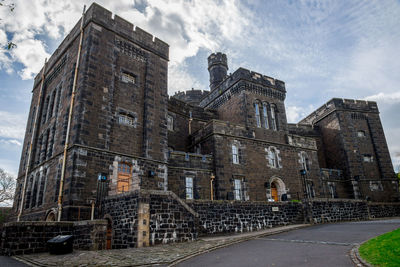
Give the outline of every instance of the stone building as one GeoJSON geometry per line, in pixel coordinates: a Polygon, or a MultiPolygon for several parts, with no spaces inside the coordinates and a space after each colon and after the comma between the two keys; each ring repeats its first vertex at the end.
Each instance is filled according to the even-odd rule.
{"type": "Polygon", "coordinates": [[[164,42],[96,4],[92,4],[36,77],[33,86],[32,99],[21,159],[13,210],[20,220],[53,220],[60,214],[62,220],[80,220],[90,218],[93,204],[96,208],[96,216],[100,216],[101,200],[107,195],[114,195],[139,189],[171,191],[183,199],[231,200],[236,201],[281,201],[317,198],[351,198],[378,201],[398,201],[398,186],[375,102],[334,98],[297,124],[287,124],[285,108],[286,89],[283,81],[241,68],[229,75],[227,56],[221,53],[211,54],[208,59],[208,68],[210,75],[210,91],[191,90],[168,97],[168,74],[169,46],[164,42]]]}

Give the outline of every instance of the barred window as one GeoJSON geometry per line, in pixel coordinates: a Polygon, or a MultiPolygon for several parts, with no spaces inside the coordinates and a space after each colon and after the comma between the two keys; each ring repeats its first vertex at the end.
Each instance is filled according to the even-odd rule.
{"type": "Polygon", "coordinates": [[[129,115],[123,114],[120,113],[118,116],[118,120],[119,124],[131,126],[134,126],[135,124],[135,118],[129,115]]]}
{"type": "Polygon", "coordinates": [[[301,152],[301,161],[302,169],[306,170],[306,171],[310,170],[309,161],[309,159],[307,153],[303,152],[301,152]]]}
{"type": "Polygon", "coordinates": [[[133,74],[125,72],[123,72],[121,77],[121,81],[126,83],[130,83],[135,84],[136,82],[136,76],[133,75],[133,74]]]}
{"type": "Polygon", "coordinates": [[[373,162],[373,157],[374,156],[370,155],[366,154],[368,155],[363,155],[363,161],[366,162],[373,162]]]}
{"type": "Polygon", "coordinates": [[[360,131],[357,132],[357,136],[360,137],[365,137],[366,135],[365,136],[365,131],[360,130],[360,131]]]}

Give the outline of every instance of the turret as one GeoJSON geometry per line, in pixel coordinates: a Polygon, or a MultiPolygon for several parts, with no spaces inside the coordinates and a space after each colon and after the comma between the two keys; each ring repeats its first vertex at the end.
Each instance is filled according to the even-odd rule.
{"type": "Polygon", "coordinates": [[[223,81],[227,76],[228,67],[226,55],[220,52],[216,53],[212,53],[208,58],[208,69],[210,76],[210,87],[211,91],[213,91],[219,83],[223,81]]]}

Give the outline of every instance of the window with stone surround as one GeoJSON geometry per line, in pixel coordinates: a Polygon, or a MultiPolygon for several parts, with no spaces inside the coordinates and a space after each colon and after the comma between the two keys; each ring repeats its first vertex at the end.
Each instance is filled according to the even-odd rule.
{"type": "Polygon", "coordinates": [[[267,103],[263,103],[263,116],[264,128],[269,129],[268,113],[268,105],[267,103]]]}
{"type": "Polygon", "coordinates": [[[273,104],[272,103],[270,107],[271,113],[271,125],[272,129],[276,131],[277,129],[276,113],[277,111],[276,106],[273,104]]]}
{"type": "Polygon", "coordinates": [[[365,131],[360,130],[357,132],[357,136],[360,137],[365,137],[366,135],[365,136],[365,131]]]}
{"type": "Polygon", "coordinates": [[[125,162],[120,162],[118,165],[118,169],[117,188],[117,193],[123,193],[129,191],[132,177],[132,169],[131,165],[125,162]]]}
{"type": "Polygon", "coordinates": [[[239,159],[238,146],[236,144],[232,144],[232,162],[235,164],[239,164],[239,159]]]}
{"type": "Polygon", "coordinates": [[[242,200],[242,181],[239,179],[234,179],[234,196],[235,200],[240,200],[238,201],[242,200]]]}
{"type": "Polygon", "coordinates": [[[186,177],[185,181],[186,193],[186,199],[193,199],[193,178],[191,177],[186,177]]]}
{"type": "Polygon", "coordinates": [[[305,171],[309,171],[310,169],[310,165],[309,158],[306,152],[302,151],[300,153],[300,160],[302,169],[307,170],[305,171]]]}
{"type": "Polygon", "coordinates": [[[121,76],[121,81],[125,83],[129,83],[134,84],[136,83],[136,76],[131,73],[125,72],[123,72],[121,76]]]}
{"type": "Polygon", "coordinates": [[[173,131],[174,129],[174,120],[172,116],[171,115],[167,115],[167,128],[169,131],[173,131]]]}
{"type": "Polygon", "coordinates": [[[125,114],[119,113],[118,116],[118,123],[122,125],[131,126],[135,126],[135,118],[133,116],[125,114]]]}
{"type": "Polygon", "coordinates": [[[260,114],[259,105],[256,101],[256,103],[254,103],[255,113],[255,115],[257,127],[261,127],[261,121],[260,114]]]}
{"type": "Polygon", "coordinates": [[[364,154],[366,155],[363,155],[363,161],[366,162],[373,162],[373,156],[368,154],[364,154]]]}
{"type": "Polygon", "coordinates": [[[277,153],[275,148],[270,148],[269,151],[269,155],[268,153],[269,159],[269,165],[274,168],[278,168],[278,162],[277,153]]]}

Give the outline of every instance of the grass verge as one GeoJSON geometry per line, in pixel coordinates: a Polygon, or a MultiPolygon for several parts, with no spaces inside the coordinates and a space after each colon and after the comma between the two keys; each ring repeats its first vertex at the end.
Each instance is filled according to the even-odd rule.
{"type": "Polygon", "coordinates": [[[371,264],[375,266],[382,266],[389,267],[400,266],[400,228],[393,231],[374,238],[366,242],[359,247],[359,252],[362,258],[371,264]]]}

